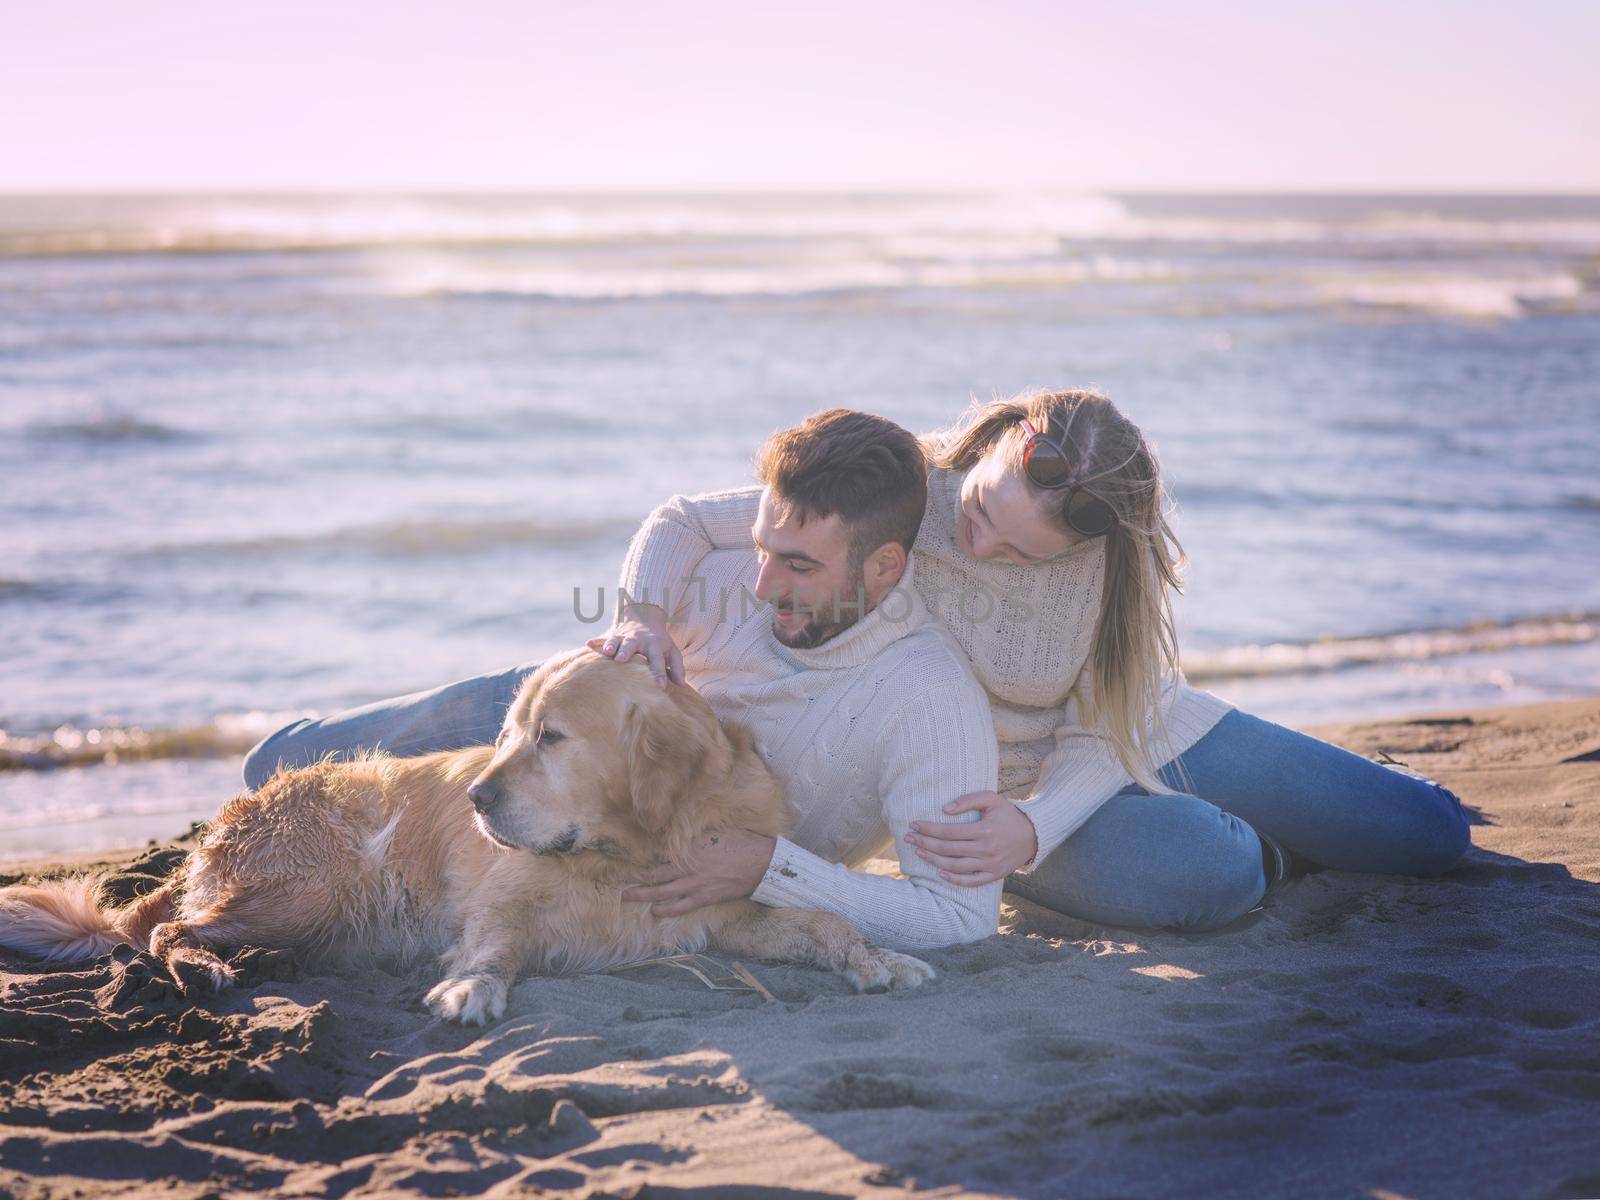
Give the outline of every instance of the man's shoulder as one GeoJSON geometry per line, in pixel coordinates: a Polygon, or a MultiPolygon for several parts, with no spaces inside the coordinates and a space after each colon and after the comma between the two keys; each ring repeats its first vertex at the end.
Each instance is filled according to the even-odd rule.
{"type": "Polygon", "coordinates": [[[759,566],[754,550],[724,549],[709,551],[699,559],[683,580],[685,601],[721,611],[725,619],[742,611],[747,615],[754,609],[762,606],[753,595],[759,566]]]}
{"type": "Polygon", "coordinates": [[[969,660],[954,638],[938,623],[929,621],[919,625],[887,647],[881,656],[886,680],[891,680],[910,693],[939,689],[950,690],[987,701],[987,695],[974,673],[969,660]]]}

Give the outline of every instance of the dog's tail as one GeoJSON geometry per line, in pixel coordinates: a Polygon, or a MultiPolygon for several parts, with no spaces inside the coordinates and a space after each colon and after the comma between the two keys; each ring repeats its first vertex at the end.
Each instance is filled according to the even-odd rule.
{"type": "Polygon", "coordinates": [[[101,902],[98,879],[91,876],[0,888],[0,947],[18,950],[50,960],[61,961],[95,958],[124,943],[147,950],[151,929],[171,917],[176,903],[176,883],[170,883],[121,908],[109,908],[101,902]]]}

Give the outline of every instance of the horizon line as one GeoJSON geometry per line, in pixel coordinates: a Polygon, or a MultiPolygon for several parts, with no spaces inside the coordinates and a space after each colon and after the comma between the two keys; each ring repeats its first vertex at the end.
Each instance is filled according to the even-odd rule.
{"type": "Polygon", "coordinates": [[[1073,195],[1287,197],[1300,196],[1417,197],[1600,198],[1600,183],[1588,186],[1527,188],[1446,185],[1414,186],[1296,186],[1292,187],[1148,185],[1127,187],[1108,185],[1024,184],[1003,188],[950,184],[909,182],[868,184],[602,184],[260,184],[244,183],[220,184],[133,185],[125,184],[0,186],[0,197],[115,196],[184,196],[240,194],[294,196],[365,195],[561,195],[578,196],[723,195],[951,195],[982,196],[1048,193],[1073,195]]]}

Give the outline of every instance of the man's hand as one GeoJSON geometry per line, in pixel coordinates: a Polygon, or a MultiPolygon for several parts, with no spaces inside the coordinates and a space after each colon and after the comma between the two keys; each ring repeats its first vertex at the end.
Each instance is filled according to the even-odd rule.
{"type": "Polygon", "coordinates": [[[982,815],[973,823],[912,822],[906,840],[915,847],[920,858],[939,868],[940,879],[965,886],[981,886],[999,880],[1031,862],[1037,851],[1037,837],[1031,820],[1012,802],[991,791],[968,794],[944,806],[944,812],[951,815],[976,810],[982,815]]]}
{"type": "Polygon", "coordinates": [[[685,866],[660,866],[621,892],[623,901],[649,903],[651,916],[662,917],[680,916],[709,905],[750,897],[759,885],[776,848],[776,839],[738,828],[719,830],[702,838],[685,866]]]}
{"type": "Polygon", "coordinates": [[[646,659],[653,675],[663,688],[669,680],[681,683],[686,683],[681,652],[668,631],[667,613],[659,605],[631,604],[623,609],[616,624],[607,635],[590,639],[585,643],[589,648],[621,662],[627,661],[636,654],[646,659]]]}

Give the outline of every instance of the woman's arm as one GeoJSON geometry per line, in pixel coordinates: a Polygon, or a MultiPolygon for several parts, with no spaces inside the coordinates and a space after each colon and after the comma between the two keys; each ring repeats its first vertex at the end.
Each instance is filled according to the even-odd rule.
{"type": "Polygon", "coordinates": [[[1062,718],[1054,733],[1055,749],[1044,761],[1033,794],[1018,805],[1034,824],[1038,842],[1035,857],[1017,868],[1027,873],[1088,820],[1099,807],[1134,780],[1104,732],[1095,725],[1085,724],[1082,714],[1093,709],[1092,657],[1081,669],[1063,709],[1062,718]]]}
{"type": "MultiPolygon", "coordinates": [[[[966,886],[984,886],[1015,872],[1029,872],[1087,820],[1105,801],[1133,781],[1111,744],[1099,731],[1080,724],[1081,701],[1070,699],[1062,706],[1055,734],[1056,749],[1045,759],[1032,796],[1016,803],[988,791],[960,797],[944,808],[945,815],[977,811],[980,818],[971,824],[918,821],[910,838],[920,858],[941,871],[941,878],[966,886]]],[[[1090,684],[1089,665],[1084,666],[1074,691],[1081,698],[1090,684]]]]}
{"type": "Polygon", "coordinates": [[[1055,732],[1055,749],[1042,765],[1039,780],[1032,795],[1016,805],[1033,824],[1037,848],[1032,859],[1012,867],[1027,874],[1089,819],[1100,806],[1134,780],[1111,744],[1099,731],[1083,726],[1077,718],[1078,706],[1070,701],[1064,708],[1064,719],[1055,732]]]}

